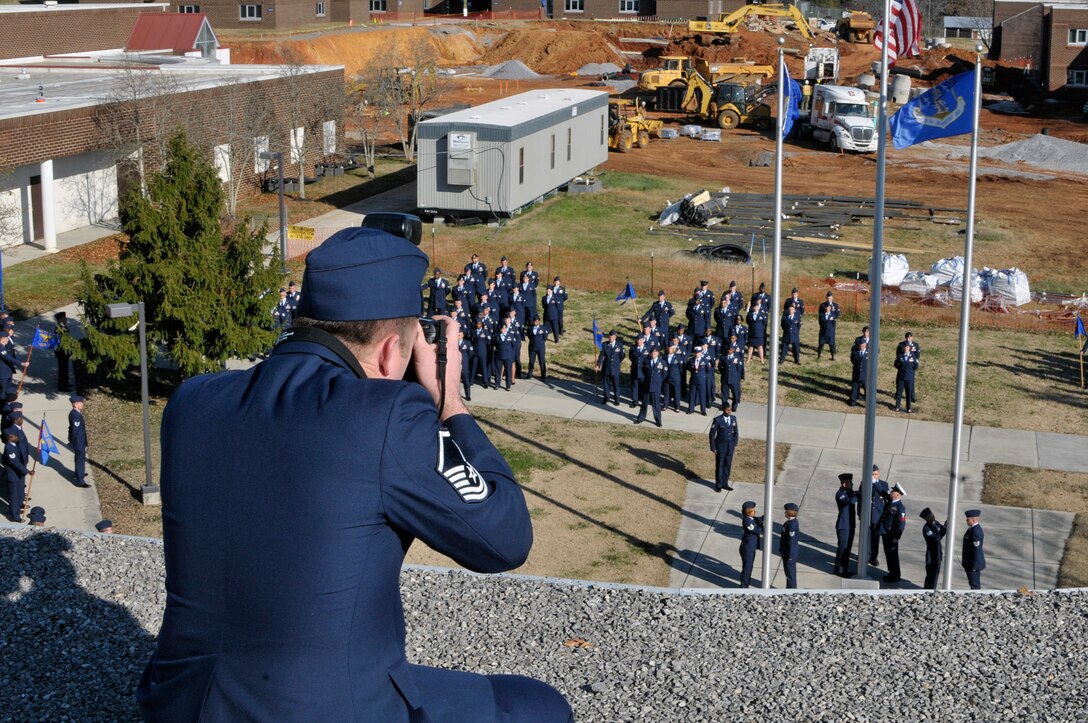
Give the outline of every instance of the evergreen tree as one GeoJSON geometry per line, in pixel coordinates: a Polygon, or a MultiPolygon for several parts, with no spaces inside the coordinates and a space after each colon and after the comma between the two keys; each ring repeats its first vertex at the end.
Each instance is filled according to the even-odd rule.
{"type": "Polygon", "coordinates": [[[209,157],[179,133],[170,140],[163,169],[148,179],[146,196],[134,191],[123,199],[119,213],[128,239],[106,273],[92,276],[84,264],[83,289],[78,300],[82,308],[86,339],[71,349],[74,358],[85,363],[91,372],[101,367],[111,377],[120,378],[126,369],[139,363],[138,334],[128,331],[136,319],[109,319],[106,313],[108,303],[144,301],[150,358],[161,347],[186,376],[217,370],[230,358],[250,356],[265,351],[273,341],[271,310],[278,297],[268,292],[282,283],[278,250],[270,260],[264,257],[266,227],[250,233],[248,218],[225,235],[220,220],[224,199],[222,184],[209,157]]]}

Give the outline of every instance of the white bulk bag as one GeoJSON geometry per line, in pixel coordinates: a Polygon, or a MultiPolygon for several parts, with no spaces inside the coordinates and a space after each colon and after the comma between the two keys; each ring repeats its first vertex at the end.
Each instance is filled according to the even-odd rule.
{"type": "Polygon", "coordinates": [[[1002,299],[1005,303],[1019,306],[1029,303],[1032,299],[1027,275],[1016,267],[996,272],[991,281],[989,289],[990,293],[1002,299]]]}

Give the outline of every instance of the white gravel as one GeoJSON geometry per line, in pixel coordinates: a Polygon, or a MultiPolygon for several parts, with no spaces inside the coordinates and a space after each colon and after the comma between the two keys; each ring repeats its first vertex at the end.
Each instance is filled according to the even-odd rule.
{"type": "Polygon", "coordinates": [[[542,77],[520,60],[510,60],[496,65],[490,66],[480,74],[486,77],[504,80],[527,80],[542,77]]]}
{"type": "MultiPolygon", "coordinates": [[[[656,590],[616,589],[505,577],[406,569],[401,578],[408,627],[407,652],[414,662],[492,673],[518,673],[543,678],[569,696],[579,721],[865,720],[892,721],[1088,720],[1084,681],[1088,680],[1088,659],[1082,647],[1088,636],[1088,591],[1029,594],[766,595],[756,594],[680,595],[656,590]],[[586,646],[563,645],[578,639],[586,646]]],[[[118,537],[7,529],[0,531],[0,654],[4,699],[0,720],[136,720],[133,690],[152,648],[164,601],[161,545],[157,542],[118,537]]]]}
{"type": "MultiPolygon", "coordinates": [[[[996,146],[979,148],[979,157],[1011,164],[1021,164],[1042,169],[1083,174],[1088,174],[1088,145],[1047,135],[1038,134],[1022,140],[996,146]]],[[[966,157],[969,153],[969,147],[951,147],[948,152],[948,158],[966,157]]]]}

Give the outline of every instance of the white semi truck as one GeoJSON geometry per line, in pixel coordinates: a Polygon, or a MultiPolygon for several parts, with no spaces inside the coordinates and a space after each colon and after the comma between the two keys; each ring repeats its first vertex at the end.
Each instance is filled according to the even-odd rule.
{"type": "Polygon", "coordinates": [[[873,111],[863,91],[857,88],[829,85],[816,85],[813,90],[809,122],[812,135],[818,141],[828,143],[830,148],[862,152],[872,152],[877,150],[877,140],[873,111]]]}

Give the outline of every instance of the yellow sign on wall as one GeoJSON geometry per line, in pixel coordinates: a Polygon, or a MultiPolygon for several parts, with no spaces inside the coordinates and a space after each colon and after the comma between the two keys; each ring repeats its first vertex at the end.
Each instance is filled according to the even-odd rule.
{"type": "Polygon", "coordinates": [[[313,228],[294,225],[289,225],[287,231],[288,238],[299,240],[313,241],[315,237],[313,228]]]}

